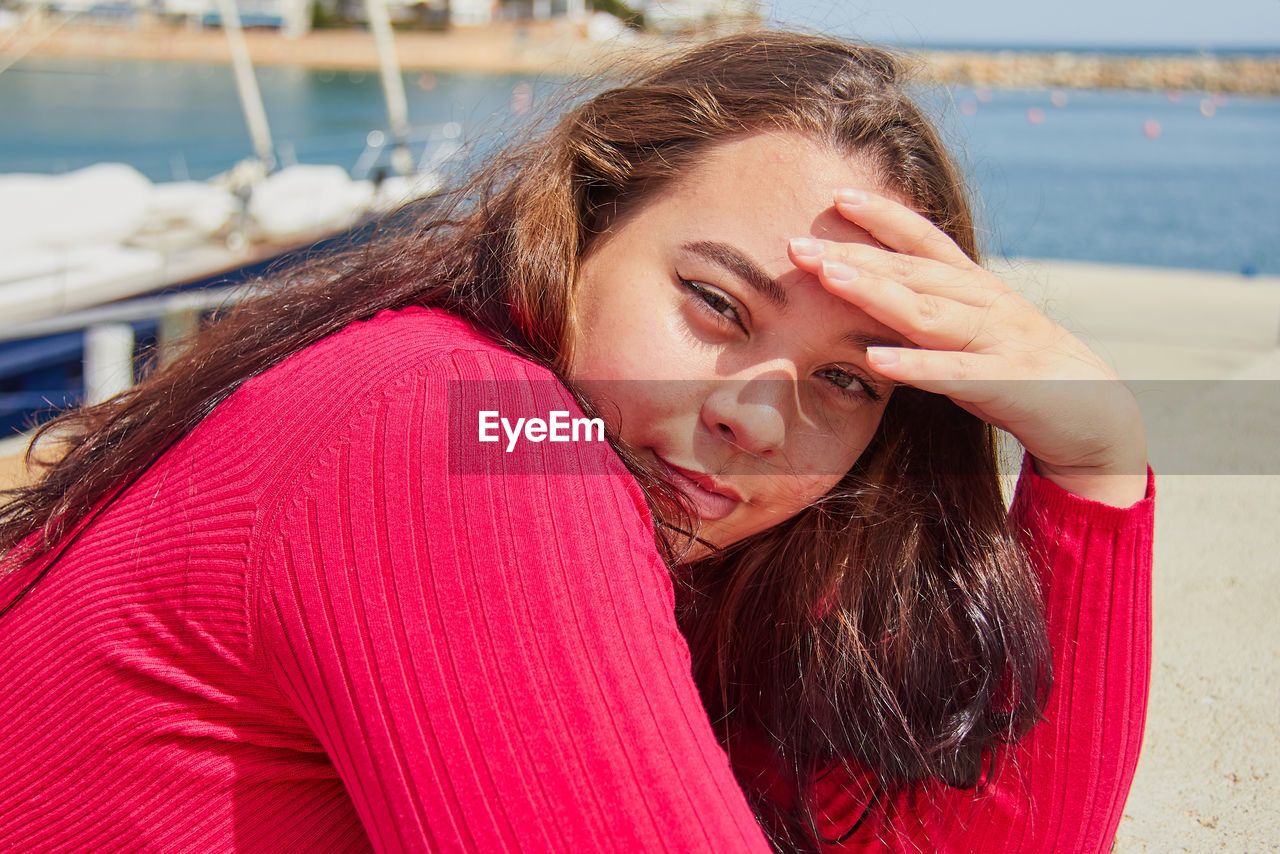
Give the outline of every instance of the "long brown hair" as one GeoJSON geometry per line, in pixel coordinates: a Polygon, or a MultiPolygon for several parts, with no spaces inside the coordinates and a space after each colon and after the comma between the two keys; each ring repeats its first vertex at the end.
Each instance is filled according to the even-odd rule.
{"type": "MultiPolygon", "coordinates": [[[[775,128],[805,134],[871,166],[885,188],[901,195],[977,260],[973,224],[960,175],[925,117],[903,92],[903,68],[884,50],[823,37],[759,31],[710,41],[575,106],[541,137],[501,154],[445,198],[412,229],[295,270],[203,331],[179,358],[113,400],[65,413],[42,428],[69,449],[36,483],[14,492],[0,510],[0,551],[9,551],[11,565],[44,559],[46,573],[67,540],[243,382],[333,332],[384,310],[419,304],[442,307],[469,319],[507,347],[563,373],[573,337],[571,305],[577,266],[597,238],[634,206],[689,171],[712,146],[731,138],[775,128]]],[[[807,795],[816,779],[841,764],[872,775],[877,804],[932,778],[957,786],[978,786],[997,743],[1015,739],[1038,718],[1049,678],[1048,647],[1035,579],[1007,524],[998,484],[992,430],[946,399],[904,388],[893,394],[876,437],[852,471],[825,499],[787,522],[691,564],[676,566],[680,622],[692,649],[695,676],[716,731],[732,752],[743,736],[765,742],[799,798],[776,800],[752,779],[741,779],[760,820],[781,849],[810,850],[819,834],[807,795]]],[[[629,460],[653,496],[662,492],[648,471],[629,460]]]]}

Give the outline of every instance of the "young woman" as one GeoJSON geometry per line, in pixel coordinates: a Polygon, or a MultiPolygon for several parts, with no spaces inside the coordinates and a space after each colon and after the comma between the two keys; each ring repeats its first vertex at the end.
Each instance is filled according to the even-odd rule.
{"type": "Polygon", "coordinates": [[[1093,353],[978,266],[973,227],[956,169],[902,86],[895,60],[873,48],[797,34],[756,33],[709,42],[577,106],[542,137],[490,164],[411,234],[296,272],[201,334],[181,358],[118,399],[62,416],[51,428],[70,451],[5,506],[0,739],[8,771],[0,788],[0,838],[16,848],[554,850],[1106,851],[1137,760],[1146,695],[1152,485],[1134,401],[1093,353]],[[1000,500],[991,424],[1012,432],[1028,450],[1012,511],[1000,500]]]}

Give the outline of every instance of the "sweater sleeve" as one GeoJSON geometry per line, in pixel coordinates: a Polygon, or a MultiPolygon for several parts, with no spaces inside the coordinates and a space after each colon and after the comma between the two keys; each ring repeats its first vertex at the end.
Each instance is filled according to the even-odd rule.
{"type": "Polygon", "coordinates": [[[525,443],[509,454],[505,442],[481,445],[458,425],[475,424],[475,412],[459,412],[458,385],[500,390],[504,403],[529,411],[581,413],[569,393],[542,370],[504,353],[459,351],[376,389],[314,455],[261,542],[256,592],[260,659],[290,705],[315,734],[340,775],[376,851],[764,851],[767,846],[707,719],[691,676],[688,650],[674,622],[672,585],[654,544],[649,512],[637,484],[605,442],[525,443]]]}
{"type": "MultiPolygon", "coordinates": [[[[913,799],[893,806],[893,827],[875,838],[856,833],[843,843],[823,847],[824,852],[882,851],[1029,854],[1109,852],[1136,767],[1145,721],[1151,661],[1151,587],[1154,475],[1149,471],[1146,498],[1125,509],[1079,498],[1034,473],[1029,458],[1025,460],[1010,518],[1041,571],[1055,678],[1042,721],[1009,750],[994,779],[980,790],[953,789],[935,782],[913,799]]],[[[855,823],[866,802],[864,781],[839,781],[832,775],[814,788],[824,836],[835,839],[855,823]]]]}

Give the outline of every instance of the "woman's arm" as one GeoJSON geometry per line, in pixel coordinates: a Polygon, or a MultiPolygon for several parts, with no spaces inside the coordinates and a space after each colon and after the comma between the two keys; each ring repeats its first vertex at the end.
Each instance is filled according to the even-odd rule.
{"type": "MultiPolygon", "coordinates": [[[[1010,517],[1042,571],[1056,680],[1041,722],[1006,753],[996,778],[980,791],[952,789],[940,784],[931,785],[914,804],[902,806],[892,831],[879,840],[861,832],[823,851],[875,851],[1000,852],[1004,854],[1084,854],[1109,851],[1135,770],[1144,726],[1150,668],[1150,608],[1154,478],[1148,473],[1146,497],[1125,509],[1079,498],[1036,474],[1027,458],[1010,517]]],[[[835,839],[847,832],[865,808],[864,787],[834,773],[814,788],[822,835],[835,839]]]]}
{"type": "MultiPolygon", "coordinates": [[[[1111,369],[1079,340],[974,261],[928,219],[893,199],[860,189],[836,191],[836,210],[873,236],[877,245],[798,239],[791,243],[791,258],[834,293],[905,336],[911,347],[868,347],[868,365],[885,377],[946,396],[970,413],[1012,434],[1029,451],[1012,521],[1026,532],[1030,549],[1042,562],[1057,681],[1042,723],[1010,753],[1011,764],[998,783],[979,795],[932,788],[928,797],[905,812],[897,826],[921,825],[906,833],[926,850],[1060,852],[1103,851],[1110,842],[1131,777],[1141,735],[1149,666],[1149,614],[1152,511],[1145,435],[1137,402],[1111,369]]],[[[854,807],[848,784],[832,776],[823,784],[832,810],[854,807]]]]}
{"type": "Polygon", "coordinates": [[[765,843],[709,725],[691,677],[688,652],[674,622],[671,582],[655,548],[644,496],[606,443],[524,444],[514,453],[474,442],[476,413],[462,410],[458,389],[495,389],[503,407],[579,412],[569,394],[544,372],[506,354],[455,352],[445,367],[415,372],[380,390],[316,455],[262,546],[258,604],[263,662],[297,713],[325,747],[377,850],[765,851],[765,843]]]}

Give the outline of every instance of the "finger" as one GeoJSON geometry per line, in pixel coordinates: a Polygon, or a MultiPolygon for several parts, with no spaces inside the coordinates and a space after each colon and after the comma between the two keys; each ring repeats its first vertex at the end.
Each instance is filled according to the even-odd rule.
{"type": "Polygon", "coordinates": [[[839,262],[823,261],[818,271],[818,279],[825,289],[855,306],[877,321],[904,335],[913,342],[925,348],[959,350],[984,346],[988,343],[982,327],[986,309],[927,293],[921,294],[894,280],[865,275],[839,262]]]}
{"type": "Polygon", "coordinates": [[[981,307],[989,306],[996,298],[1010,290],[1002,281],[977,268],[960,268],[935,260],[907,255],[860,243],[841,243],[810,238],[795,238],[790,243],[790,256],[797,267],[818,275],[824,261],[833,260],[854,268],[859,275],[883,278],[899,282],[919,293],[931,294],[981,307]]]}
{"type": "Polygon", "coordinates": [[[867,364],[875,372],[895,381],[926,391],[947,396],[970,411],[981,412],[1008,391],[1010,376],[1007,362],[998,356],[954,351],[875,346],[867,348],[867,364]]]}
{"type": "Polygon", "coordinates": [[[835,195],[835,207],[842,216],[864,229],[888,249],[963,267],[976,265],[954,241],[929,220],[912,209],[884,196],[866,190],[854,189],[841,189],[835,195]]]}

